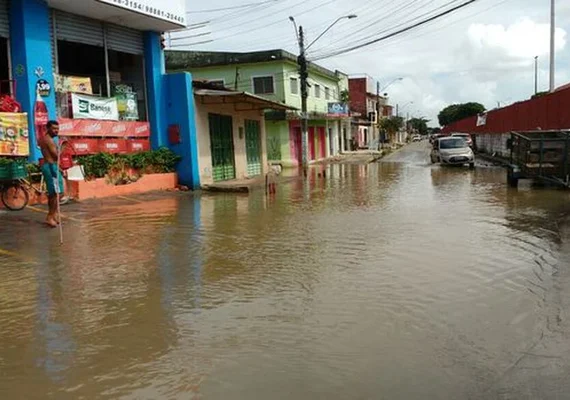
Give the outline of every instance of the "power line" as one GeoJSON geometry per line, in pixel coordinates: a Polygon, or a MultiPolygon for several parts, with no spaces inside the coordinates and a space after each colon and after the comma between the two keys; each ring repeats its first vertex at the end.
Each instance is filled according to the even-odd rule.
{"type": "Polygon", "coordinates": [[[192,11],[188,11],[185,13],[189,14],[208,13],[223,11],[239,9],[252,7],[253,6],[258,6],[273,2],[280,1],[278,0],[268,0],[256,3],[251,3],[235,6],[226,7],[222,8],[209,9],[192,11]]]}
{"type": "Polygon", "coordinates": [[[414,29],[443,17],[463,8],[478,1],[479,0],[468,0],[468,1],[452,8],[409,26],[396,31],[387,35],[366,42],[361,44],[355,45],[345,49],[341,50],[312,59],[312,61],[320,60],[355,51],[372,45],[391,38],[414,29]]]}
{"type": "MultiPolygon", "coordinates": [[[[400,20],[400,22],[386,29],[364,36],[361,35],[357,38],[353,38],[352,41],[353,43],[358,41],[370,39],[378,35],[386,33],[398,28],[409,24],[433,13],[443,8],[448,7],[454,3],[456,3],[461,0],[452,0],[448,2],[422,14],[416,16],[407,20],[400,20]]],[[[412,12],[412,14],[422,8],[421,6],[412,12]]],[[[323,48],[320,52],[321,55],[325,53],[323,48]]],[[[434,0],[432,0],[428,3],[432,4],[434,0]]],[[[315,57],[320,57],[316,53],[315,57]]],[[[338,45],[336,51],[338,51],[338,45]]]]}

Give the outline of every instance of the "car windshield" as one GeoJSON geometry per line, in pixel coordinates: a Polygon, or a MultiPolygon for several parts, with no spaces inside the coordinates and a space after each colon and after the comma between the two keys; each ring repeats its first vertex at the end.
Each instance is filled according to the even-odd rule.
{"type": "Polygon", "coordinates": [[[465,140],[462,138],[457,137],[457,138],[448,139],[440,141],[440,149],[454,149],[463,148],[467,147],[465,140]]]}

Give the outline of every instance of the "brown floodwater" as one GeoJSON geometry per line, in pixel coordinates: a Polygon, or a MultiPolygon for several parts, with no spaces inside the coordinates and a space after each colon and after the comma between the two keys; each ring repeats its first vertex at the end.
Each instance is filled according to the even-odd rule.
{"type": "Polygon", "coordinates": [[[481,166],[474,171],[428,165],[424,144],[415,144],[378,164],[315,167],[306,182],[299,180],[279,187],[276,196],[267,199],[263,193],[163,195],[153,200],[87,203],[69,208],[72,218],[65,226],[66,243],[59,247],[57,232],[40,228],[36,213],[0,214],[0,399],[553,399],[564,399],[570,392],[570,331],[565,315],[570,308],[570,252],[565,217],[570,208],[568,192],[523,186],[516,190],[507,188],[503,169],[481,166]],[[325,169],[327,178],[316,175],[325,169]]]}

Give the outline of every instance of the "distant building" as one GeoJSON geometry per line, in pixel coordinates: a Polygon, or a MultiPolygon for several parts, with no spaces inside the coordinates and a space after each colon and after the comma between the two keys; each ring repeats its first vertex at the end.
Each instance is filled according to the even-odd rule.
{"type": "Polygon", "coordinates": [[[360,75],[349,77],[350,108],[352,119],[352,136],[358,148],[367,148],[378,143],[380,136],[380,132],[378,126],[379,119],[392,116],[393,107],[388,105],[388,99],[382,95],[377,95],[377,85],[373,79],[366,75],[360,75]]]}
{"type": "MultiPolygon", "coordinates": [[[[265,113],[265,127],[267,134],[267,149],[269,161],[273,163],[279,163],[286,167],[299,165],[301,161],[301,143],[300,112],[301,106],[300,83],[296,56],[283,50],[272,50],[247,53],[173,51],[166,51],[166,64],[168,72],[183,71],[191,72],[194,80],[207,81],[238,92],[248,92],[276,103],[280,103],[296,109],[295,111],[270,111],[265,113]]],[[[343,92],[348,95],[348,76],[338,71],[331,71],[318,65],[310,63],[309,68],[309,95],[308,100],[309,122],[309,160],[318,160],[334,155],[347,148],[350,132],[350,121],[348,113],[343,112],[346,107],[340,107],[343,97],[343,92]]]]}

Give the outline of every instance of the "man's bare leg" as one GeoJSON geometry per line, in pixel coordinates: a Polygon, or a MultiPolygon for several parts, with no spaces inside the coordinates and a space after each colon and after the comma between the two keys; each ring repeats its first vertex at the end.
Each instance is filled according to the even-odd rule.
{"type": "Polygon", "coordinates": [[[57,201],[58,197],[57,194],[55,195],[49,196],[48,201],[48,209],[49,207],[48,214],[46,219],[46,223],[50,226],[53,227],[57,227],[57,201]]]}

